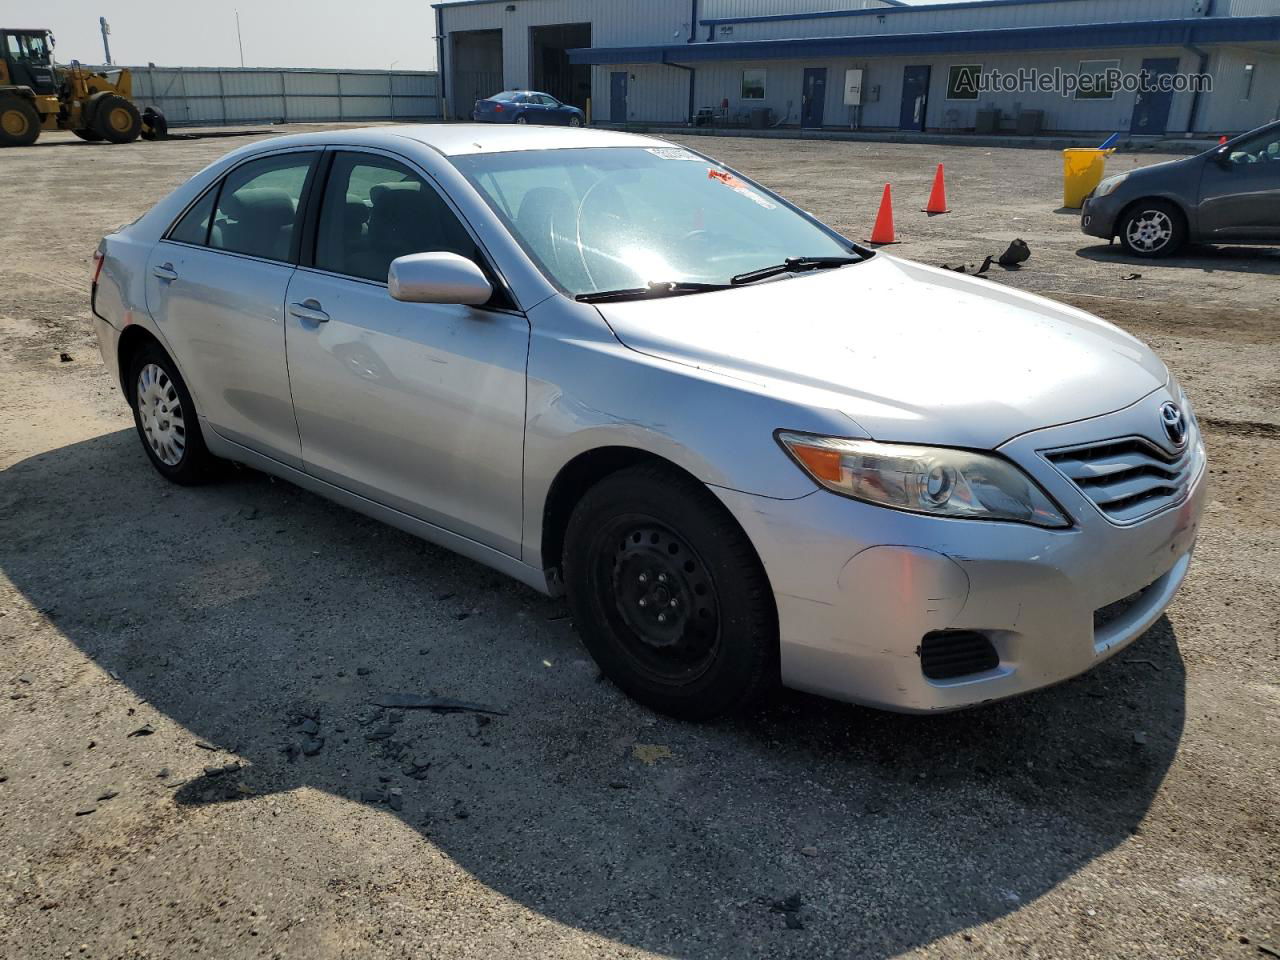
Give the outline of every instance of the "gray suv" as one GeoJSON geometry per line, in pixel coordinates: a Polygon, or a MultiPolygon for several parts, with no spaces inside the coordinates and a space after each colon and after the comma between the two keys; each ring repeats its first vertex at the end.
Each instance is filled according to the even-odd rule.
{"type": "Polygon", "coordinates": [[[1187,242],[1246,244],[1280,244],[1280,122],[1275,122],[1240,136],[1205,153],[1193,157],[1156,164],[1104,179],[1086,200],[1082,212],[1081,228],[1086,234],[1107,239],[1118,237],[1126,252],[1141,257],[1171,256],[1187,242]]]}

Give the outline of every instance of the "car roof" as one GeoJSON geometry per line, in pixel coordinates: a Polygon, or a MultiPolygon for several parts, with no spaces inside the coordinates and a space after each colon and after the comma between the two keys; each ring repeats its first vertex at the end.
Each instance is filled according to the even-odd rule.
{"type": "Polygon", "coordinates": [[[252,146],[259,149],[276,149],[293,146],[345,144],[402,148],[404,139],[416,141],[446,156],[455,156],[533,150],[620,147],[657,147],[670,145],[665,141],[652,137],[609,130],[558,126],[463,123],[428,123],[424,124],[399,124],[284,136],[263,141],[252,146]]]}

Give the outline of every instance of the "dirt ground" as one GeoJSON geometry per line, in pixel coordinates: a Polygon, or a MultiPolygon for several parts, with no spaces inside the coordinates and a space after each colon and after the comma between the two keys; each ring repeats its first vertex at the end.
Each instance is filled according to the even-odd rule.
{"type": "MultiPolygon", "coordinates": [[[[1060,211],[1060,156],[1031,150],[699,138],[691,143],[757,177],[858,239],[868,234],[883,183],[893,182],[901,255],[931,263],[976,264],[1020,235],[1033,250],[1027,265],[992,280],[1072,301],[1149,339],[1189,389],[1207,431],[1213,486],[1192,575],[1165,618],[1124,654],[1072,683],[986,709],[934,717],[894,716],[787,693],[760,716],[695,727],[649,714],[599,679],[560,605],[469,562],[250,471],[199,490],[167,486],[149,466],[91,339],[86,293],[95,242],[241,140],[200,140],[113,147],[56,136],[0,154],[0,805],[0,957],[678,957],[1235,958],[1280,956],[1280,484],[1280,250],[1202,249],[1163,264],[1138,263],[1078,232],[1077,217],[1060,211]],[[386,691],[434,694],[500,706],[502,715],[381,712],[373,702],[386,691]],[[930,218],[920,212],[936,162],[945,162],[951,214],[930,218]]],[[[1113,156],[1111,170],[1163,158],[1113,156]]]]}

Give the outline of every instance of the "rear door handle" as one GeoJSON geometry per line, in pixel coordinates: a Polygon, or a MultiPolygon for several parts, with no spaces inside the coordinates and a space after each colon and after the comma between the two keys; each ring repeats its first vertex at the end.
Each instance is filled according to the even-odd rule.
{"type": "Polygon", "coordinates": [[[291,303],[289,307],[289,312],[292,316],[315,323],[324,323],[329,321],[329,315],[321,309],[321,304],[314,299],[308,299],[304,301],[291,303]]]}
{"type": "Polygon", "coordinates": [[[159,279],[169,281],[176,280],[178,276],[171,263],[164,263],[153,268],[153,275],[159,279]]]}

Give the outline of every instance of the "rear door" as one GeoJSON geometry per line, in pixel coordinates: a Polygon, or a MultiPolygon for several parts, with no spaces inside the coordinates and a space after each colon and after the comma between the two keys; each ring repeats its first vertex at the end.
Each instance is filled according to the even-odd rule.
{"type": "Polygon", "coordinates": [[[500,292],[488,307],[400,302],[388,296],[387,269],[394,258],[414,252],[449,251],[485,264],[484,254],[452,208],[427,179],[400,159],[372,151],[351,149],[334,152],[321,200],[313,258],[295,273],[288,289],[288,361],[305,471],[323,480],[516,557],[520,554],[526,361],[529,343],[529,323],[500,292]]]}
{"type": "Polygon", "coordinates": [[[1204,161],[1201,178],[1198,216],[1199,228],[1198,238],[1210,242],[1232,242],[1263,243],[1280,242],[1280,126],[1275,126],[1245,139],[1225,145],[1204,161]]]}
{"type": "Polygon", "coordinates": [[[313,149],[278,153],[252,159],[234,168],[191,206],[153,250],[148,263],[147,304],[210,427],[228,439],[293,466],[301,466],[300,446],[291,402],[285,352],[284,300],[296,259],[300,235],[299,222],[319,152],[313,149]]]}

